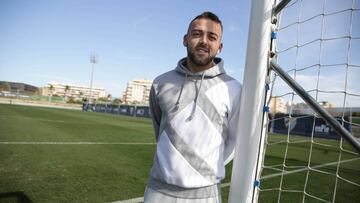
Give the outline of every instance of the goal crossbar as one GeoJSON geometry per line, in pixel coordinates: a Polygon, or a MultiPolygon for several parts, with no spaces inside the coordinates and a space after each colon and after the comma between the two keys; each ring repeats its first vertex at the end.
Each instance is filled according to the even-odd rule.
{"type": "Polygon", "coordinates": [[[286,5],[292,0],[284,0],[282,1],[278,4],[276,6],[273,11],[273,16],[276,16],[285,6],[286,8],[286,5]]]}

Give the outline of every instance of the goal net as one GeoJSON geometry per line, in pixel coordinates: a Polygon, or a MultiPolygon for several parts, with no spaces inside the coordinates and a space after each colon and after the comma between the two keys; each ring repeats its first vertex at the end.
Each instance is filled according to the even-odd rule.
{"type": "Polygon", "coordinates": [[[229,197],[229,202],[360,202],[360,150],[359,133],[360,123],[359,114],[360,108],[360,17],[360,0],[284,0],[280,1],[252,0],[245,69],[240,107],[239,128],[234,157],[229,197]]]}
{"type": "MultiPolygon", "coordinates": [[[[266,115],[268,119],[264,119],[266,126],[264,157],[262,161],[258,201],[263,202],[360,202],[360,160],[359,153],[345,140],[300,97],[277,73],[270,71],[268,75],[268,97],[264,105],[270,109],[266,115]]],[[[360,0],[292,0],[281,11],[273,21],[273,27],[271,48],[274,52],[272,59],[304,89],[353,136],[360,140],[360,0]]]]}

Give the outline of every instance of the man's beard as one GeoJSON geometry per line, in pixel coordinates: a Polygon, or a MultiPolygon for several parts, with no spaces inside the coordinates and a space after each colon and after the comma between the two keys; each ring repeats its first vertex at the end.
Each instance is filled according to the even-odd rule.
{"type": "Polygon", "coordinates": [[[208,65],[213,62],[213,61],[216,56],[217,55],[212,55],[209,53],[208,57],[202,58],[197,57],[195,53],[194,53],[196,48],[192,49],[188,47],[187,46],[188,57],[191,62],[196,65],[200,67],[202,67],[208,65]]]}

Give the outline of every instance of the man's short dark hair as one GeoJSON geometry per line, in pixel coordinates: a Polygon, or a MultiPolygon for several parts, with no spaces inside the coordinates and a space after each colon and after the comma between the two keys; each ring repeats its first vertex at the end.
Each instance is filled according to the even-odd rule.
{"type": "Polygon", "coordinates": [[[220,24],[221,28],[221,30],[223,30],[223,26],[221,21],[217,15],[211,12],[208,11],[204,12],[201,14],[197,16],[190,22],[189,27],[189,29],[192,23],[193,22],[198,19],[209,19],[215,22],[220,24]]]}

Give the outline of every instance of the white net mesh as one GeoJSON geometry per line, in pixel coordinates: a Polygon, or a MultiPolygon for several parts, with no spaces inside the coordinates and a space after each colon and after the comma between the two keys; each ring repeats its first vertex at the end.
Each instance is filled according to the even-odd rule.
{"type": "MultiPolygon", "coordinates": [[[[356,151],[333,130],[325,121],[318,117],[284,81],[274,73],[271,73],[270,98],[268,104],[270,108],[266,143],[265,158],[262,169],[259,202],[360,202],[360,158],[356,151]]],[[[360,9],[360,0],[293,0],[282,11],[278,17],[277,38],[274,45],[278,64],[287,72],[313,97],[347,129],[356,137],[360,138],[360,9]]]]}

